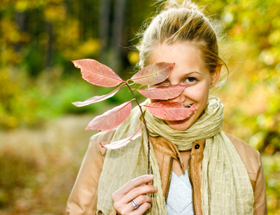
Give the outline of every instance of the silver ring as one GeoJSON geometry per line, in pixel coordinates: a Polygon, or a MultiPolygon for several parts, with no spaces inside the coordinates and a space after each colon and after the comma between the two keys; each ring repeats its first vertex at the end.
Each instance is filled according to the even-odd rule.
{"type": "Polygon", "coordinates": [[[131,202],[131,203],[134,209],[136,209],[140,206],[133,200],[131,202]]]}

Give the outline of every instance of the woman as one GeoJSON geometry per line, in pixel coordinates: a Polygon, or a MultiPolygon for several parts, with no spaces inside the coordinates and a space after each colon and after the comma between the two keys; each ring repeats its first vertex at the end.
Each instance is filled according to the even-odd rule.
{"type": "Polygon", "coordinates": [[[103,132],[93,136],[75,184],[68,201],[67,208],[67,214],[160,214],[242,214],[267,214],[266,208],[265,184],[260,155],[256,150],[240,140],[221,131],[223,120],[223,107],[218,98],[209,96],[209,90],[216,85],[220,77],[221,67],[226,65],[218,55],[218,48],[217,37],[213,27],[209,21],[197,8],[193,3],[184,0],[181,5],[171,0],[166,2],[166,8],[155,17],[145,31],[139,48],[140,58],[139,66],[143,67],[158,62],[175,62],[175,66],[169,78],[164,82],[152,87],[169,86],[179,84],[188,85],[181,95],[171,101],[182,102],[185,107],[195,106],[196,110],[191,116],[184,120],[178,121],[164,121],[152,116],[147,110],[144,115],[148,125],[152,144],[151,161],[153,175],[145,175],[146,171],[147,148],[145,133],[122,149],[116,150],[108,150],[101,148],[98,143],[108,144],[112,141],[125,138],[133,133],[139,125],[141,118],[139,110],[135,108],[129,118],[119,127],[115,131],[103,132]]]}

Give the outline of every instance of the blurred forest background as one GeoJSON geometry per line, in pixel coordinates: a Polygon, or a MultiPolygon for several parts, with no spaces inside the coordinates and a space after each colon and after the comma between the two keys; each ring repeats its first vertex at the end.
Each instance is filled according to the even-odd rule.
{"type": "MultiPolygon", "coordinates": [[[[74,67],[71,60],[86,58],[96,59],[112,68],[124,79],[131,76],[136,70],[135,66],[138,59],[138,54],[134,47],[140,41],[136,36],[145,20],[149,20],[156,12],[155,0],[84,0],[80,1],[70,0],[1,0],[0,11],[0,214],[63,214],[67,200],[88,145],[88,139],[95,132],[83,130],[93,116],[106,110],[112,106],[130,99],[130,95],[119,93],[108,101],[82,108],[74,107],[71,102],[84,100],[95,95],[100,95],[112,90],[93,86],[82,80],[79,70],[74,67]]],[[[244,140],[261,152],[265,171],[269,214],[280,214],[280,59],[280,0],[194,0],[211,19],[215,19],[222,29],[220,46],[222,55],[229,65],[231,74],[226,83],[221,89],[212,92],[220,97],[225,105],[225,119],[224,130],[244,140]]]]}

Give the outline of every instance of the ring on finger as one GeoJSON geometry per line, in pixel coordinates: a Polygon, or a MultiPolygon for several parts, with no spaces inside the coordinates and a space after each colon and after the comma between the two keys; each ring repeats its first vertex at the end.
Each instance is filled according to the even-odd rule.
{"type": "Polygon", "coordinates": [[[134,209],[136,209],[140,206],[135,202],[134,198],[131,202],[132,205],[134,209]]]}

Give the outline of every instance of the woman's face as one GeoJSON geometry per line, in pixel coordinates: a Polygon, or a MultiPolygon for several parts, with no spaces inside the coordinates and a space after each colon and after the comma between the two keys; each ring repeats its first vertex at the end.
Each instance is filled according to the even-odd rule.
{"type": "Polygon", "coordinates": [[[164,82],[152,87],[166,86],[180,84],[188,84],[188,85],[180,96],[169,101],[176,102],[182,102],[185,107],[190,106],[196,106],[196,110],[191,116],[184,120],[178,121],[166,121],[169,126],[174,129],[179,130],[185,130],[188,128],[197,120],[204,110],[208,100],[209,91],[211,87],[211,83],[213,87],[218,80],[220,73],[220,66],[214,73],[210,73],[206,67],[204,62],[201,56],[201,51],[196,48],[193,43],[187,42],[181,42],[169,45],[167,44],[162,44],[155,47],[152,52],[148,63],[152,64],[158,62],[165,62],[174,63],[175,61],[175,66],[169,78],[164,82]]]}

